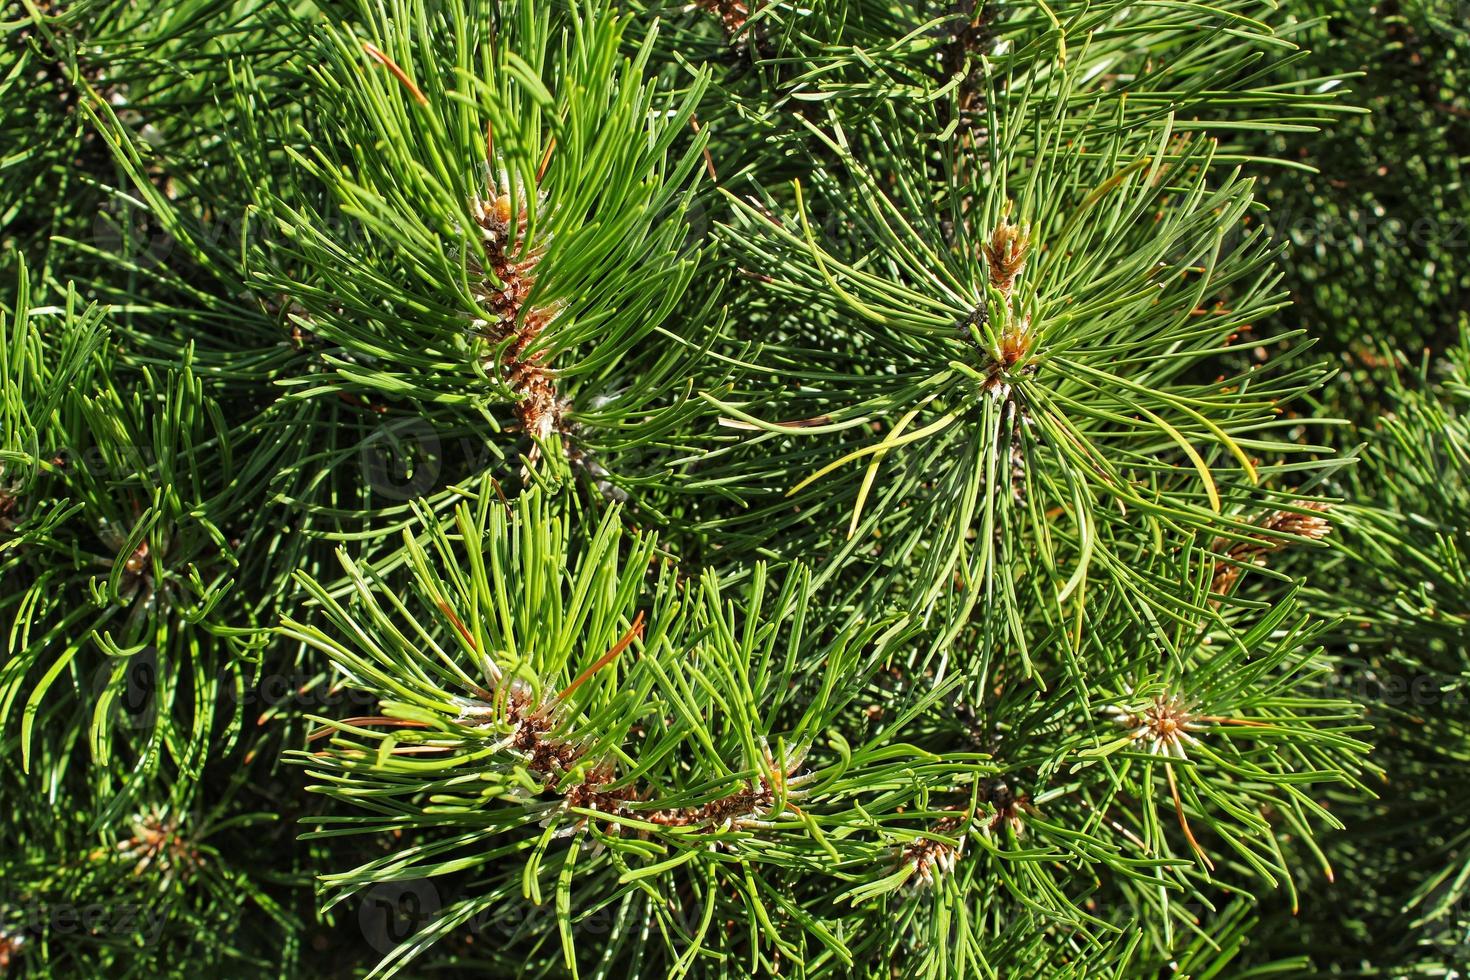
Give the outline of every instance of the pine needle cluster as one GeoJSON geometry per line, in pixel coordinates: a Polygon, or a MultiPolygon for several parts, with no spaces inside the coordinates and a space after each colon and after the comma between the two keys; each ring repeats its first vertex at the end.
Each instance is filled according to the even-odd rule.
{"type": "Polygon", "coordinates": [[[679,0],[17,0],[0,17],[0,766],[0,974],[23,976],[1141,977],[1447,974],[1470,961],[1470,830],[1460,776],[1470,758],[1470,325],[1463,318],[1465,185],[1464,24],[1430,4],[1325,2],[1076,0],[679,0]],[[1301,214],[1333,228],[1387,211],[1398,221],[1436,220],[1434,239],[1395,253],[1371,227],[1340,248],[1282,223],[1301,214]]]}

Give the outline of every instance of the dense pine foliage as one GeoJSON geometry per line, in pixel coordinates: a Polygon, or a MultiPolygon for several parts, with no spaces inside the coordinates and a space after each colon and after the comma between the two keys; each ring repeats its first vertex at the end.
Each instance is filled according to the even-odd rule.
{"type": "Polygon", "coordinates": [[[1150,977],[1460,975],[1470,961],[1470,183],[1470,7],[1456,0],[806,0],[10,0],[0,28],[0,976],[1150,977]]]}

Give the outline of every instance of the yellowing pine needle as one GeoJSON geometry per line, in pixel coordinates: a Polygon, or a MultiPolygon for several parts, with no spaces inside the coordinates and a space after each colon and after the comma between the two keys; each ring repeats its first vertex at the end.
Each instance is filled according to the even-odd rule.
{"type": "Polygon", "coordinates": [[[959,417],[959,411],[951,411],[927,426],[906,435],[898,436],[892,433],[880,443],[868,446],[850,453],[824,466],[801,481],[787,492],[787,496],[793,495],[820,478],[848,463],[874,453],[884,452],[905,444],[922,439],[946,428],[959,417]]]}
{"type": "MultiPolygon", "coordinates": [[[[888,450],[884,449],[875,454],[865,473],[854,507],[847,535],[848,540],[852,538],[857,529],[865,502],[875,481],[878,469],[888,450]]],[[[889,439],[900,436],[902,432],[921,410],[921,404],[903,416],[890,432],[889,439]]]]}
{"type": "Polygon", "coordinates": [[[415,720],[391,718],[384,716],[358,716],[343,719],[333,724],[321,726],[313,731],[308,736],[308,742],[313,742],[334,732],[342,730],[343,726],[365,727],[363,726],[383,727],[428,728],[427,724],[415,720]]]}
{"type": "Polygon", "coordinates": [[[793,180],[793,186],[797,213],[800,219],[806,243],[820,273],[829,286],[838,296],[855,310],[874,322],[887,323],[886,318],[857,299],[841,287],[828,269],[821,252],[817,245],[806,214],[800,182],[793,180]]]}
{"type": "Polygon", "coordinates": [[[1094,530],[1090,514],[1086,507],[1081,495],[1080,488],[1073,484],[1073,496],[1079,533],[1080,551],[1077,567],[1057,596],[1058,603],[1065,603],[1072,594],[1085,580],[1094,548],[1094,530]]]}
{"type": "Polygon", "coordinates": [[[1088,209],[1100,199],[1124,181],[1129,175],[1138,170],[1148,166],[1152,163],[1152,157],[1143,156],[1126,166],[1106,180],[1091,192],[1077,210],[1082,213],[1088,209]]]}
{"type": "Polygon", "coordinates": [[[1065,30],[1057,17],[1044,0],[1036,0],[1039,6],[1044,14],[1059,34],[1058,45],[1058,55],[1060,64],[1065,67],[1067,59],[1067,51],[1065,30]]]}
{"type": "Polygon", "coordinates": [[[1203,481],[1213,512],[1218,515],[1222,512],[1219,494],[1210,469],[1199,454],[1178,430],[1158,416],[1146,409],[1139,407],[1139,411],[1167,432],[1171,438],[1188,457],[1203,481]]]}
{"type": "Polygon", "coordinates": [[[1229,436],[1219,425],[1188,406],[1171,399],[1171,403],[1210,430],[1237,460],[1253,485],[1260,483],[1258,473],[1250,459],[1236,441],[1229,436]]]}

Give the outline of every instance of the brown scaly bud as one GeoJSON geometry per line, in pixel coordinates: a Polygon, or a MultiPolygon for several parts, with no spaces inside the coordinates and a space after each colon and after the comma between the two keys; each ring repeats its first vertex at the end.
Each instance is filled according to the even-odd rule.
{"type": "MultiPolygon", "coordinates": [[[[961,833],[957,845],[929,838],[919,838],[905,848],[900,860],[914,869],[910,880],[914,888],[920,888],[932,885],[939,874],[951,874],[963,853],[964,837],[961,833]]],[[[961,816],[941,818],[935,825],[932,832],[942,835],[952,835],[961,826],[961,816]]]]}
{"type": "Polygon", "coordinates": [[[951,5],[952,20],[948,29],[948,39],[941,51],[941,68],[947,78],[963,74],[955,95],[962,122],[969,124],[984,116],[984,76],[980,66],[984,55],[994,42],[994,31],[986,14],[984,0],[962,0],[951,5]]]}
{"type": "Polygon", "coordinates": [[[739,0],[696,0],[695,6],[715,14],[719,17],[728,38],[736,42],[743,40],[749,16],[749,7],[739,0]]]}
{"type": "Polygon", "coordinates": [[[643,810],[637,813],[639,819],[665,826],[695,826],[720,830],[757,828],[763,826],[763,820],[774,808],[779,796],[793,797],[801,795],[802,788],[811,778],[810,774],[796,775],[809,746],[789,747],[785,758],[778,762],[765,740],[760,738],[764,773],[745,787],[698,807],[678,807],[643,810]]]}
{"type": "Polygon", "coordinates": [[[536,269],[541,260],[543,243],[531,243],[529,249],[523,237],[529,218],[523,205],[513,217],[511,194],[502,192],[489,201],[474,201],[471,209],[484,238],[488,268],[472,267],[471,273],[482,278],[476,287],[476,297],[490,316],[474,323],[484,340],[502,350],[500,364],[506,384],[519,396],[514,409],[524,432],[542,441],[554,432],[566,434],[569,428],[566,416],[570,404],[555,391],[554,373],[544,362],[544,352],[531,350],[541,335],[562,311],[558,304],[527,307],[527,301],[536,280],[536,269]]]}
{"type": "Polygon", "coordinates": [[[0,532],[9,532],[15,528],[15,516],[18,506],[18,500],[16,496],[0,487],[0,532]]]}
{"type": "Polygon", "coordinates": [[[995,833],[1007,827],[1019,838],[1025,834],[1024,815],[1035,812],[1030,800],[1030,796],[1023,790],[1012,789],[1005,779],[996,778],[985,782],[982,786],[982,798],[992,806],[995,812],[987,826],[988,832],[995,833]]]}
{"type": "Polygon", "coordinates": [[[1242,567],[1217,561],[1212,580],[1211,591],[1213,595],[1225,595],[1239,579],[1242,573],[1242,567]]]}
{"type": "MultiPolygon", "coordinates": [[[[526,682],[518,679],[503,685],[500,706],[489,702],[497,696],[491,691],[480,692],[481,697],[461,700],[460,723],[478,728],[503,719],[513,730],[498,743],[498,748],[515,750],[522,758],[526,769],[539,780],[544,790],[561,794],[560,804],[547,813],[542,826],[548,826],[567,810],[590,811],[605,817],[612,833],[618,833],[618,816],[667,827],[698,827],[717,830],[757,828],[781,800],[799,796],[812,774],[796,775],[811,745],[788,746],[784,758],[778,761],[764,738],[760,738],[762,774],[734,791],[698,807],[660,807],[649,805],[649,793],[630,784],[616,787],[616,766],[608,759],[587,759],[587,743],[558,734],[558,712],[564,698],[624,650],[642,630],[643,615],[641,611],[621,640],[558,695],[538,697],[526,682]],[[559,788],[565,775],[581,767],[580,779],[563,789],[559,788]]],[[[580,811],[556,833],[566,837],[585,825],[589,814],[580,811]]]]}
{"type": "Polygon", "coordinates": [[[1002,331],[1000,357],[1001,365],[1006,369],[1011,369],[1023,362],[1030,352],[1034,339],[1029,317],[1011,318],[1002,331]]]}
{"type": "Polygon", "coordinates": [[[1011,293],[1017,277],[1023,272],[1030,247],[1029,225],[1013,225],[1007,218],[995,227],[988,243],[983,245],[982,249],[988,264],[989,283],[1008,298],[1011,293]]]}
{"type": "Polygon", "coordinates": [[[631,786],[608,788],[615,778],[615,772],[611,765],[605,763],[597,766],[587,773],[583,781],[568,788],[564,796],[564,807],[590,810],[606,814],[620,815],[628,813],[628,804],[637,799],[637,791],[631,786]]]}
{"type": "Polygon", "coordinates": [[[161,874],[171,879],[176,875],[185,878],[191,877],[204,862],[200,853],[181,836],[179,820],[174,816],[167,816],[156,808],[136,817],[132,824],[133,836],[117,844],[118,856],[134,861],[133,873],[140,876],[151,866],[156,867],[161,874]]]}
{"type": "Polygon", "coordinates": [[[134,577],[143,575],[148,565],[149,553],[148,542],[144,539],[125,562],[125,574],[134,577]]]}
{"type": "Polygon", "coordinates": [[[639,813],[639,818],[663,826],[735,826],[745,818],[758,815],[772,804],[775,794],[767,782],[763,781],[758,789],[742,789],[698,807],[667,808],[639,813]]]}
{"type": "Polygon", "coordinates": [[[292,347],[299,351],[320,343],[320,339],[309,329],[302,324],[312,319],[309,311],[286,292],[278,292],[272,296],[259,297],[258,301],[267,314],[278,319],[281,323],[289,325],[289,336],[292,347]]]}
{"type": "Polygon", "coordinates": [[[1243,541],[1228,541],[1218,538],[1212,547],[1213,552],[1226,556],[1216,561],[1211,589],[1214,594],[1221,595],[1227,593],[1240,577],[1247,564],[1264,564],[1266,555],[1282,550],[1294,543],[1322,540],[1331,532],[1331,523],[1322,515],[1331,507],[1326,501],[1314,500],[1302,503],[1308,512],[1274,511],[1253,523],[1273,536],[1262,536],[1243,541]]]}
{"type": "MultiPolygon", "coordinates": [[[[124,557],[120,554],[107,563],[114,566],[120,561],[122,565],[119,593],[126,602],[138,597],[147,602],[155,596],[154,563],[148,540],[146,538],[124,557]]],[[[127,531],[104,521],[98,528],[98,536],[105,545],[120,552],[127,546],[129,535],[127,531]]]]}
{"type": "MultiPolygon", "coordinates": [[[[1326,501],[1308,501],[1304,506],[1308,509],[1309,513],[1299,513],[1287,511],[1275,511],[1259,523],[1264,529],[1272,532],[1315,541],[1323,539],[1331,530],[1331,523],[1322,515],[1331,507],[1326,501]]],[[[1280,540],[1271,541],[1269,550],[1276,551],[1285,547],[1291,542],[1280,540]]]]}
{"type": "Polygon", "coordinates": [[[1004,401],[1010,396],[1011,386],[1008,379],[1015,373],[1026,374],[1034,372],[1036,364],[1028,363],[1035,338],[1029,316],[1017,317],[1011,316],[1001,332],[999,352],[987,369],[987,379],[981,389],[1000,401],[1004,401]]]}
{"type": "Polygon", "coordinates": [[[25,944],[26,938],[23,933],[9,933],[0,927],[0,973],[7,971],[14,961],[25,944]]]}
{"type": "Polygon", "coordinates": [[[1171,756],[1180,759],[1187,759],[1186,747],[1199,744],[1193,733],[1201,730],[1201,723],[1188,700],[1178,695],[1163,692],[1138,709],[1130,709],[1119,706],[1109,706],[1104,709],[1104,715],[1128,730],[1130,739],[1145,746],[1151,754],[1171,756]]]}

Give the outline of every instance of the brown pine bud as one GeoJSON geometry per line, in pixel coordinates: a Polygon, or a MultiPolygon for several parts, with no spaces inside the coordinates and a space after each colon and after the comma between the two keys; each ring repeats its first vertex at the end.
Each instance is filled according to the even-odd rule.
{"type": "Polygon", "coordinates": [[[1003,219],[993,231],[989,242],[982,247],[989,269],[989,283],[1006,296],[1010,295],[1016,279],[1024,269],[1030,246],[1028,225],[1012,225],[1008,219],[1003,219]]]}

